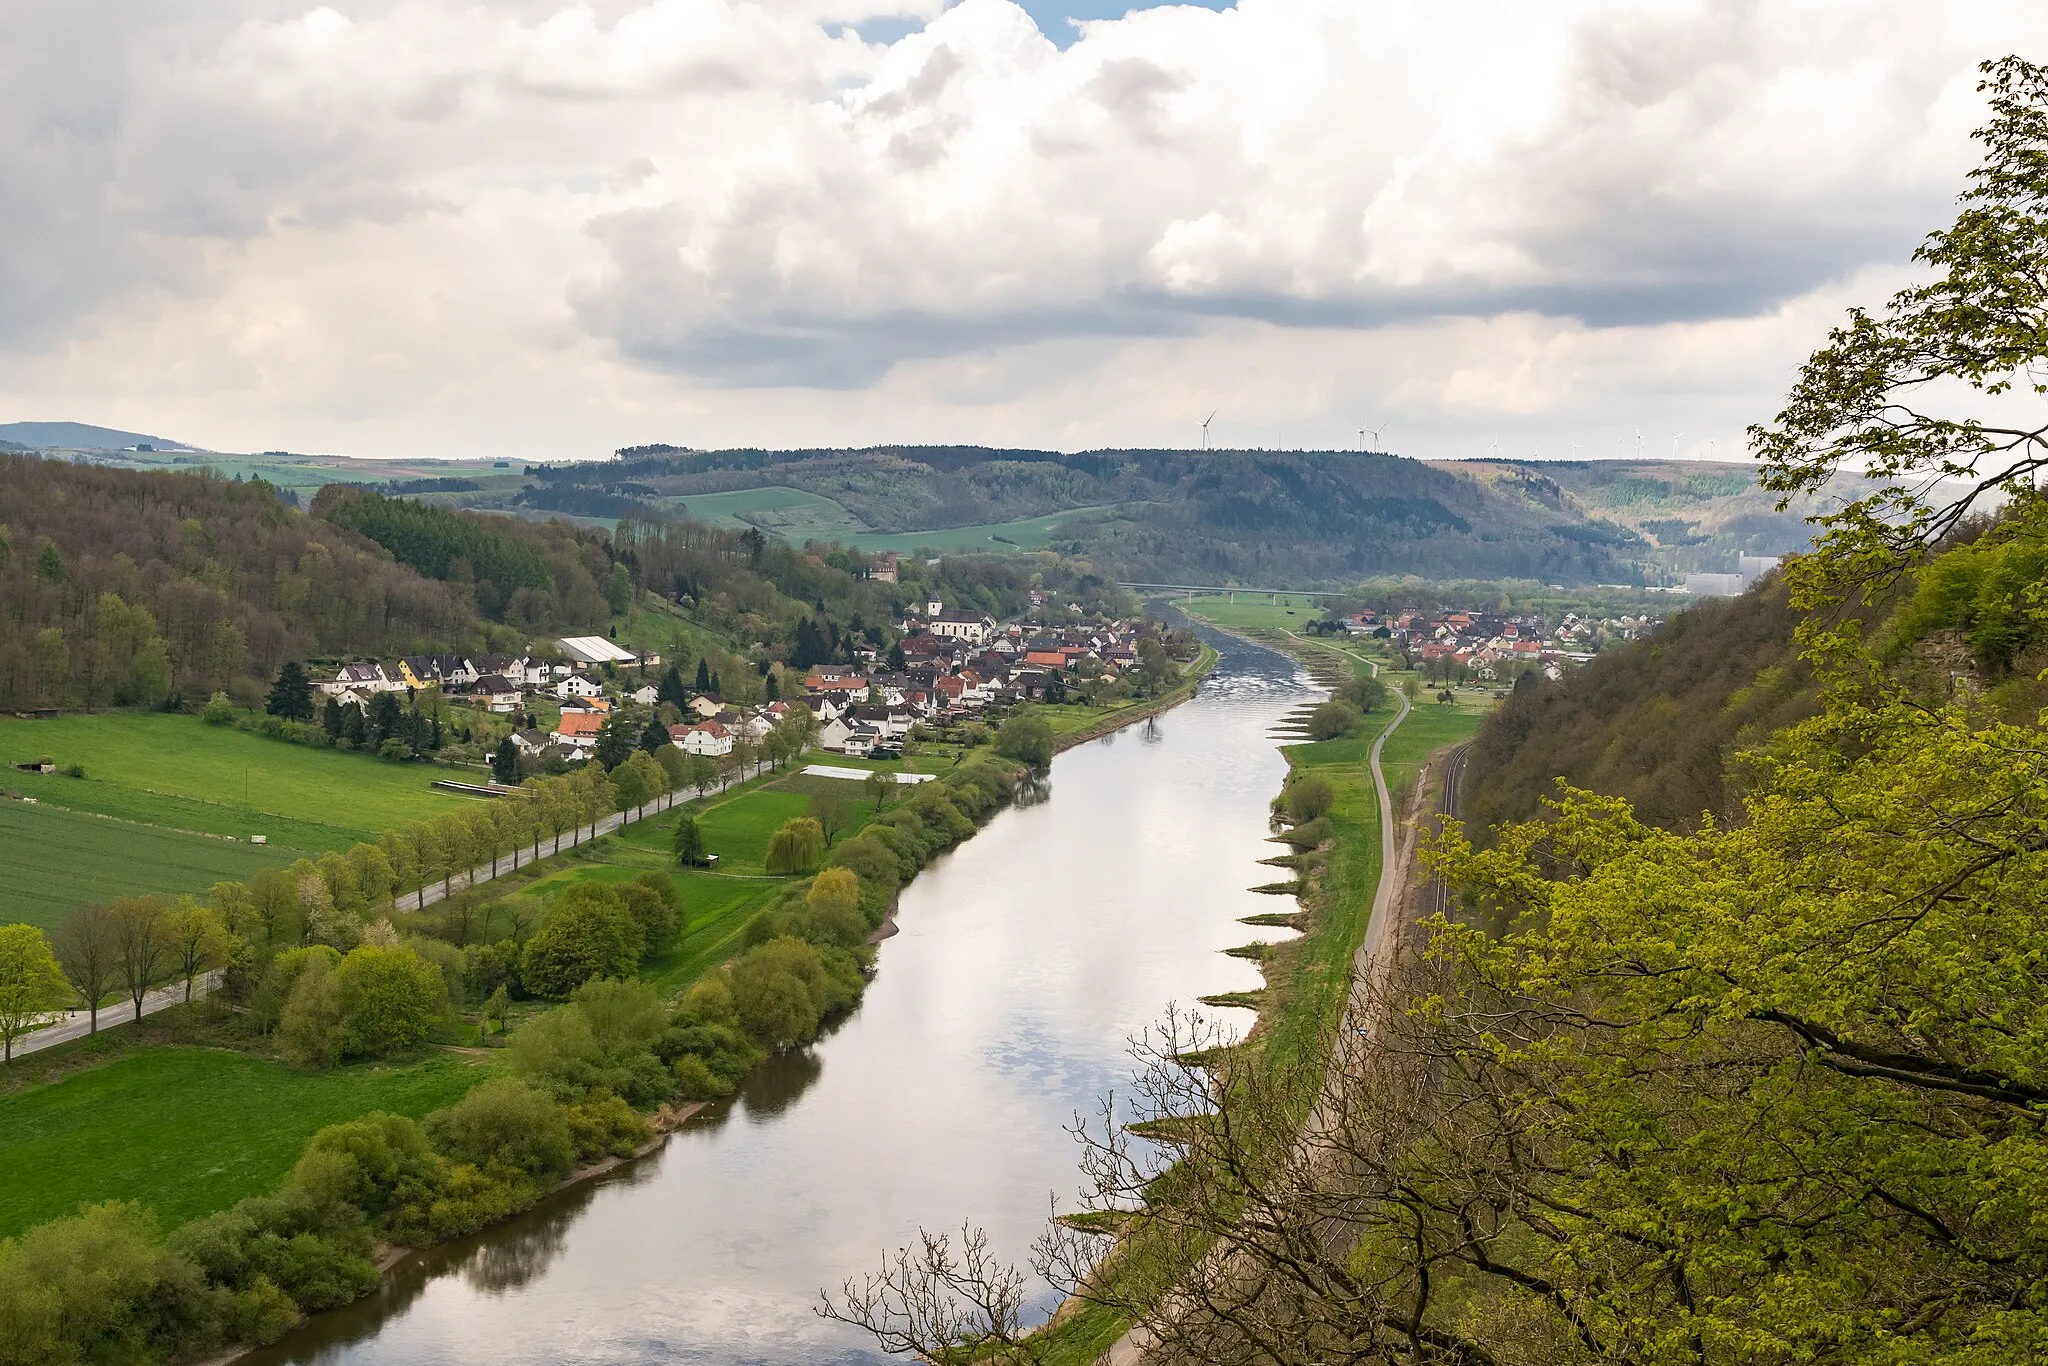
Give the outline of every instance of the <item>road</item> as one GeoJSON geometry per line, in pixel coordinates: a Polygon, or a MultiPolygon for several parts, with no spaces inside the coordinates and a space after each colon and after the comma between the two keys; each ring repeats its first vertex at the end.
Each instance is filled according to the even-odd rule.
{"type": "MultiPolygon", "coordinates": [[[[523,868],[534,861],[531,845],[419,891],[395,898],[397,910],[419,911],[446,898],[452,891],[464,890],[523,868]]],[[[616,813],[543,842],[542,859],[613,832],[627,824],[668,811],[679,804],[712,791],[708,788],[689,793],[672,792],[626,812],[616,813]]],[[[13,1052],[18,1056],[86,1036],[91,1031],[89,1014],[82,1010],[65,1012],[60,1022],[15,1040],[13,1052]]],[[[147,1016],[185,1001],[183,982],[147,993],[142,1013],[147,1016]]],[[[134,1006],[125,1000],[100,1008],[100,1032],[134,1022],[134,1006]]],[[[195,980],[194,998],[211,993],[219,984],[220,974],[212,971],[195,980]]]]}
{"type": "MultiPolygon", "coordinates": [[[[18,1039],[14,1043],[13,1051],[16,1057],[86,1036],[92,1032],[90,1014],[83,1010],[63,1012],[60,1022],[18,1039]]],[[[145,994],[142,1013],[146,1016],[185,1002],[185,987],[182,981],[145,994]]],[[[133,1003],[124,998],[114,1004],[103,1006],[99,1012],[99,1028],[101,1032],[135,1022],[133,1003]]],[[[193,999],[209,993],[219,985],[220,973],[213,970],[194,980],[193,999]]]]}

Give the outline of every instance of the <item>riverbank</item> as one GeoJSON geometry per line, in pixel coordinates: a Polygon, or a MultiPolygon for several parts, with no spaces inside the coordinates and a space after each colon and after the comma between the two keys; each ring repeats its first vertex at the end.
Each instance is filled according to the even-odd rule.
{"type": "Polygon", "coordinates": [[[1161,714],[1195,696],[1201,682],[1215,667],[1221,655],[1205,643],[1194,661],[1183,668],[1183,681],[1156,698],[1119,707],[1070,731],[1055,733],[1054,750],[1058,753],[1118,731],[1138,722],[1161,714]]]}
{"type": "MultiPolygon", "coordinates": [[[[1232,1056],[1273,1076],[1292,1079],[1287,1098],[1291,1125],[1305,1122],[1320,1092],[1368,944],[1376,940],[1376,916],[1390,916],[1401,869],[1388,866],[1389,849],[1411,825],[1416,805],[1408,799],[1422,757],[1398,742],[1416,714],[1397,697],[1394,711],[1369,717],[1360,733],[1328,741],[1282,744],[1290,778],[1309,772],[1331,783],[1330,839],[1311,852],[1275,855],[1297,874],[1299,911],[1288,920],[1301,931],[1297,938],[1265,946],[1259,960],[1266,987],[1254,995],[1218,999],[1225,1006],[1256,1009],[1256,1021],[1232,1056]]],[[[1116,1246],[1097,1268],[1095,1283],[1104,1303],[1070,1299],[1053,1317],[1039,1338],[1046,1366],[1079,1366],[1136,1361],[1142,1355],[1129,1312],[1111,1305],[1156,1302],[1193,1262],[1150,1233],[1141,1217],[1124,1223],[1116,1246]]],[[[1249,633],[1204,620],[1206,626],[1291,657],[1325,687],[1382,666],[1362,653],[1331,648],[1284,631],[1249,633]]],[[[1422,740],[1433,752],[1444,744],[1432,725],[1422,740]]]]}

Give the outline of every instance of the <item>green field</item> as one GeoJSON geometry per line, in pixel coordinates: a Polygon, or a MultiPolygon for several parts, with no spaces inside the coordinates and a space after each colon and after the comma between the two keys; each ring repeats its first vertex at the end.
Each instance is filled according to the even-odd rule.
{"type": "Polygon", "coordinates": [[[867,526],[836,501],[818,494],[786,486],[772,486],[721,493],[682,495],[687,517],[724,527],[756,526],[799,546],[809,539],[848,541],[867,530],[867,526]]]}
{"type": "MultiPolygon", "coordinates": [[[[765,857],[770,837],[787,820],[810,815],[811,797],[804,793],[764,786],[712,806],[697,817],[708,850],[719,856],[721,873],[760,874],[765,873],[765,857]]],[[[839,837],[854,834],[872,814],[872,803],[855,800],[850,802],[852,820],[839,837]]]]}
{"type": "Polygon", "coordinates": [[[371,838],[386,828],[446,811],[458,798],[430,788],[439,771],[420,764],[392,764],[360,754],[286,743],[186,716],[157,713],[103,713],[34,721],[0,718],[0,760],[9,766],[49,754],[61,766],[83,765],[87,776],[82,780],[8,772],[0,782],[55,804],[218,833],[265,835],[304,848],[335,848],[371,838]],[[152,797],[183,799],[169,807],[152,797]],[[209,808],[203,824],[196,807],[209,808]]]}
{"type": "Polygon", "coordinates": [[[1115,509],[1100,506],[1068,509],[1045,516],[1001,523],[894,533],[867,533],[841,538],[862,551],[968,550],[998,551],[1043,549],[1056,541],[1070,539],[1069,525],[1076,522],[1098,522],[1115,509]]]}
{"type": "Polygon", "coordinates": [[[0,879],[0,923],[28,922],[50,930],[74,906],[125,896],[203,892],[217,881],[245,881],[264,868],[289,863],[304,852],[280,845],[258,846],[16,801],[0,801],[0,848],[6,849],[5,877],[0,879]]]}
{"type": "Polygon", "coordinates": [[[1205,621],[1233,630],[1260,629],[1300,631],[1308,622],[1321,619],[1326,599],[1283,594],[1276,600],[1266,595],[1240,594],[1234,598],[1218,595],[1170,599],[1174,605],[1205,621]]]}
{"type": "Polygon", "coordinates": [[[417,1117],[457,1099],[498,1062],[444,1051],[402,1064],[352,1066],[317,1075],[227,1050],[157,1046],[0,1100],[0,1171],[12,1174],[0,1184],[0,1238],[73,1211],[82,1203],[111,1199],[134,1199],[154,1209],[167,1228],[274,1188],[318,1129],[379,1109],[417,1117]]]}

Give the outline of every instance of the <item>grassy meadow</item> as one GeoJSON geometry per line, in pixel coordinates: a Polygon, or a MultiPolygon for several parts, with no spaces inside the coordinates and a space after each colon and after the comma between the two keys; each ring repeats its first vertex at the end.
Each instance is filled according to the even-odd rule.
{"type": "Polygon", "coordinates": [[[74,1211],[80,1203],[129,1198],[150,1207],[167,1229],[276,1187],[318,1129],[377,1109],[417,1117],[454,1101],[503,1062],[439,1049],[409,1062],[344,1067],[328,1073],[303,1072],[263,1059],[214,1048],[163,1046],[144,1049],[8,1096],[0,1106],[0,1171],[16,1176],[0,1183],[0,1238],[74,1211]]]}
{"type": "Polygon", "coordinates": [[[383,829],[446,811],[459,798],[431,789],[437,771],[425,765],[388,763],[359,753],[291,744],[178,714],[114,712],[34,721],[0,718],[0,761],[10,766],[48,755],[61,767],[82,765],[84,780],[9,772],[0,779],[6,786],[60,805],[225,834],[263,834],[305,848],[337,848],[375,836],[383,829]]]}
{"type": "Polygon", "coordinates": [[[6,848],[5,877],[0,879],[0,923],[30,923],[49,930],[74,906],[126,895],[201,893],[218,881],[245,881],[264,868],[289,863],[306,852],[281,845],[258,846],[36,804],[0,800],[0,848],[6,848]]]}

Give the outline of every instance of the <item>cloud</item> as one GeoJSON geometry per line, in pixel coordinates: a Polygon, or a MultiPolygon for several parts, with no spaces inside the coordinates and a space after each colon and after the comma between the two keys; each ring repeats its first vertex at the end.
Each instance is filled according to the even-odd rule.
{"type": "Polygon", "coordinates": [[[528,0],[477,7],[464,0],[80,0],[0,13],[0,351],[13,356],[0,399],[95,400],[94,376],[127,375],[118,401],[236,408],[222,426],[293,422],[410,445],[466,440],[463,424],[569,431],[580,423],[616,429],[621,411],[744,428],[883,412],[931,437],[992,433],[1040,402],[1123,404],[1122,414],[1054,413],[1038,432],[1122,431],[1157,412],[1133,396],[1131,367],[1178,358],[1294,410],[1273,431],[1307,430],[1347,404],[1406,405],[1447,443],[1487,420],[1549,421],[1626,395],[1627,354],[1687,355],[1707,337],[1765,333],[1786,365],[1810,342],[1808,305],[1906,253],[1945,213],[1970,159],[1976,61],[2048,38],[2048,11],[1998,0],[1933,8],[1906,0],[1379,0],[1245,0],[1226,10],[1167,5],[1085,25],[1063,49],[1011,0],[528,0]],[[1250,382],[1260,350],[1382,367],[1316,388],[1250,382]],[[1548,392],[1501,376],[1550,374],[1564,353],[1621,370],[1548,392]],[[889,43],[860,37],[888,19],[918,25],[889,43]],[[1404,345],[1446,369],[1413,374],[1404,345]]]}

